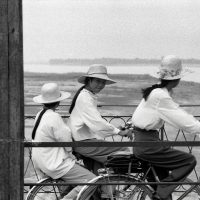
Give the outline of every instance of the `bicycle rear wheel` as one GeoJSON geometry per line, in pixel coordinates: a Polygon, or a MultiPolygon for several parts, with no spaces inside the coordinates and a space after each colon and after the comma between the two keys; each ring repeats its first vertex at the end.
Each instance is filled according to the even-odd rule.
{"type": "MultiPolygon", "coordinates": [[[[117,185],[111,186],[110,184],[110,187],[114,188],[111,196],[107,197],[108,199],[121,200],[151,200],[152,195],[151,191],[147,186],[143,185],[139,185],[133,184],[139,181],[138,180],[138,179],[133,176],[121,175],[112,175],[104,176],[100,176],[94,179],[93,179],[92,183],[113,183],[117,185]]],[[[83,188],[79,194],[77,198],[77,200],[86,200],[90,199],[92,200],[103,199],[101,190],[101,186],[95,185],[88,185],[83,188]]]]}
{"type": "MultiPolygon", "coordinates": [[[[69,187],[70,186],[65,186],[47,185],[36,185],[29,191],[26,197],[26,200],[58,200],[66,194],[69,187]]],[[[51,184],[54,183],[64,183],[64,181],[60,179],[55,180],[50,178],[45,178],[47,179],[43,179],[37,183],[51,184]]]]}

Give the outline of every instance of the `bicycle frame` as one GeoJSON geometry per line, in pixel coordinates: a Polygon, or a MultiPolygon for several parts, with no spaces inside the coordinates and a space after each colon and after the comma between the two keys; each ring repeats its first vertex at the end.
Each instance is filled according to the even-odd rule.
{"type": "MultiPolygon", "coordinates": [[[[191,185],[189,189],[182,194],[177,200],[181,200],[185,198],[190,192],[193,192],[191,191],[198,187],[198,185],[191,185]]],[[[200,178],[198,178],[197,182],[200,183],[200,178]]]]}
{"type": "MultiPolygon", "coordinates": [[[[147,176],[150,171],[152,171],[154,177],[157,183],[161,182],[158,176],[154,167],[154,166],[149,163],[149,167],[144,175],[142,180],[145,181],[143,180],[147,180],[147,176]]],[[[189,189],[188,189],[184,192],[182,192],[184,193],[175,200],[181,200],[183,199],[196,188],[199,186],[197,185],[191,185],[189,189]]],[[[198,178],[197,182],[200,184],[200,178],[198,178]]],[[[154,191],[153,187],[151,187],[151,191],[152,190],[154,191]]]]}

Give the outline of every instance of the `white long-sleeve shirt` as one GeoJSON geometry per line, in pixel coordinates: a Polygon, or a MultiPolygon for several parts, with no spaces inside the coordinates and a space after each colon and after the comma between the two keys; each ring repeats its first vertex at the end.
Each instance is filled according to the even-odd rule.
{"type": "Polygon", "coordinates": [[[107,136],[111,135],[118,134],[120,130],[102,118],[100,112],[98,111],[97,104],[97,96],[85,89],[83,89],[80,93],[76,101],[76,103],[68,121],[68,125],[72,131],[72,133],[74,140],[78,141],[95,138],[97,139],[101,139],[107,136]]]}
{"type": "Polygon", "coordinates": [[[142,129],[151,130],[157,130],[161,128],[164,123],[165,122],[179,129],[192,133],[200,133],[200,122],[191,115],[179,107],[179,105],[174,102],[166,88],[157,88],[152,91],[146,101],[143,98],[142,100],[138,106],[133,114],[132,119],[133,124],[138,127],[142,129]]]}
{"type": "MultiPolygon", "coordinates": [[[[33,161],[35,166],[37,170],[40,170],[47,175],[55,179],[62,177],[64,175],[74,166],[75,162],[75,158],[72,153],[72,148],[70,147],[42,147],[44,148],[33,147],[32,149],[33,161]]],[[[35,138],[32,142],[70,142],[72,141],[71,132],[59,114],[50,109],[46,111],[42,117],[39,125],[36,132],[35,138]]],[[[39,114],[39,112],[36,117],[36,120],[39,114]]]]}

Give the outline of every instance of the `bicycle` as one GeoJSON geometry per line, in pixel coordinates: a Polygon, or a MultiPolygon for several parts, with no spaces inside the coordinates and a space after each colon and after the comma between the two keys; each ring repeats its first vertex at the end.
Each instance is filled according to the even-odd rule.
{"type": "MultiPolygon", "coordinates": [[[[134,154],[130,155],[120,155],[113,155],[109,156],[107,161],[105,164],[105,169],[100,170],[100,175],[94,179],[89,182],[96,185],[88,185],[83,188],[78,195],[77,200],[83,200],[88,199],[89,194],[92,199],[92,194],[96,192],[101,193],[101,186],[98,186],[98,182],[100,185],[105,184],[115,185],[114,191],[109,198],[110,199],[120,200],[124,199],[135,200],[148,200],[152,199],[154,191],[153,186],[154,185],[148,184],[148,178],[149,173],[153,173],[153,179],[155,180],[155,184],[160,182],[154,167],[150,162],[144,161],[136,157],[134,154]],[[144,184],[145,181],[147,184],[144,184]]],[[[188,178],[187,178],[184,185],[179,185],[172,195],[178,200],[185,199],[191,200],[191,196],[195,200],[200,199],[200,185],[189,185],[194,182],[188,178]]],[[[133,129],[132,124],[127,122],[122,129],[133,129]]],[[[200,177],[196,182],[200,183],[200,177]]]]}
{"type": "MultiPolygon", "coordinates": [[[[151,165],[151,163],[140,160],[142,159],[137,158],[133,155],[112,155],[108,157],[108,161],[105,165],[105,168],[102,173],[101,169],[100,175],[89,182],[96,185],[87,185],[83,187],[78,196],[76,200],[84,200],[89,198],[87,197],[92,197],[95,192],[98,192],[101,200],[101,185],[103,184],[114,185],[113,193],[107,199],[116,200],[151,200],[154,192],[155,192],[151,184],[148,184],[148,176],[151,171],[157,183],[161,182],[160,181],[156,173],[154,166],[151,165]],[[143,183],[146,182],[146,184],[143,183]]],[[[175,191],[174,190],[173,196],[176,200],[180,200],[184,199],[189,200],[200,200],[200,185],[190,185],[187,183],[192,183],[193,181],[187,178],[184,182],[188,185],[179,185],[175,191]]],[[[197,182],[200,183],[200,177],[197,182]]]]}
{"type": "MultiPolygon", "coordinates": [[[[90,181],[89,183],[93,183],[95,185],[87,185],[83,187],[78,196],[76,200],[84,200],[88,198],[98,200],[105,198],[113,200],[151,200],[154,190],[152,186],[148,184],[147,178],[150,171],[153,172],[156,182],[159,182],[154,167],[149,163],[141,160],[137,158],[133,155],[124,155],[121,154],[117,155],[113,155],[109,156],[104,168],[99,169],[100,175],[90,181]],[[101,185],[103,184],[114,185],[114,190],[111,196],[102,197],[101,185]],[[143,184],[146,181],[147,185],[143,184]]],[[[38,182],[42,185],[36,185],[28,192],[26,200],[58,200],[62,198],[67,194],[70,189],[70,186],[61,186],[61,184],[65,182],[61,179],[55,180],[48,177],[41,180],[38,182]],[[58,185],[52,185],[55,183],[61,183],[58,185]]],[[[193,185],[186,189],[187,185],[183,185],[178,187],[178,189],[173,193],[178,193],[173,196],[180,196],[176,199],[179,200],[183,199],[186,197],[186,199],[191,200],[191,195],[194,200],[200,199],[200,189],[199,185],[193,185]],[[190,197],[186,195],[190,194],[190,197]]],[[[186,179],[185,183],[192,183],[193,181],[189,179],[186,179]]],[[[196,182],[200,183],[200,179],[196,182]]]]}

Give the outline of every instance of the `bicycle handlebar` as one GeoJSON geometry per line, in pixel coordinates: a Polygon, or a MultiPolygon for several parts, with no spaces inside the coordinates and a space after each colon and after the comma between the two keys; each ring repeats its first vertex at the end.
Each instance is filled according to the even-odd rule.
{"type": "Polygon", "coordinates": [[[121,130],[124,130],[131,129],[129,130],[133,129],[134,126],[133,126],[132,122],[128,121],[130,122],[126,122],[125,125],[126,126],[121,127],[121,130]]]}

